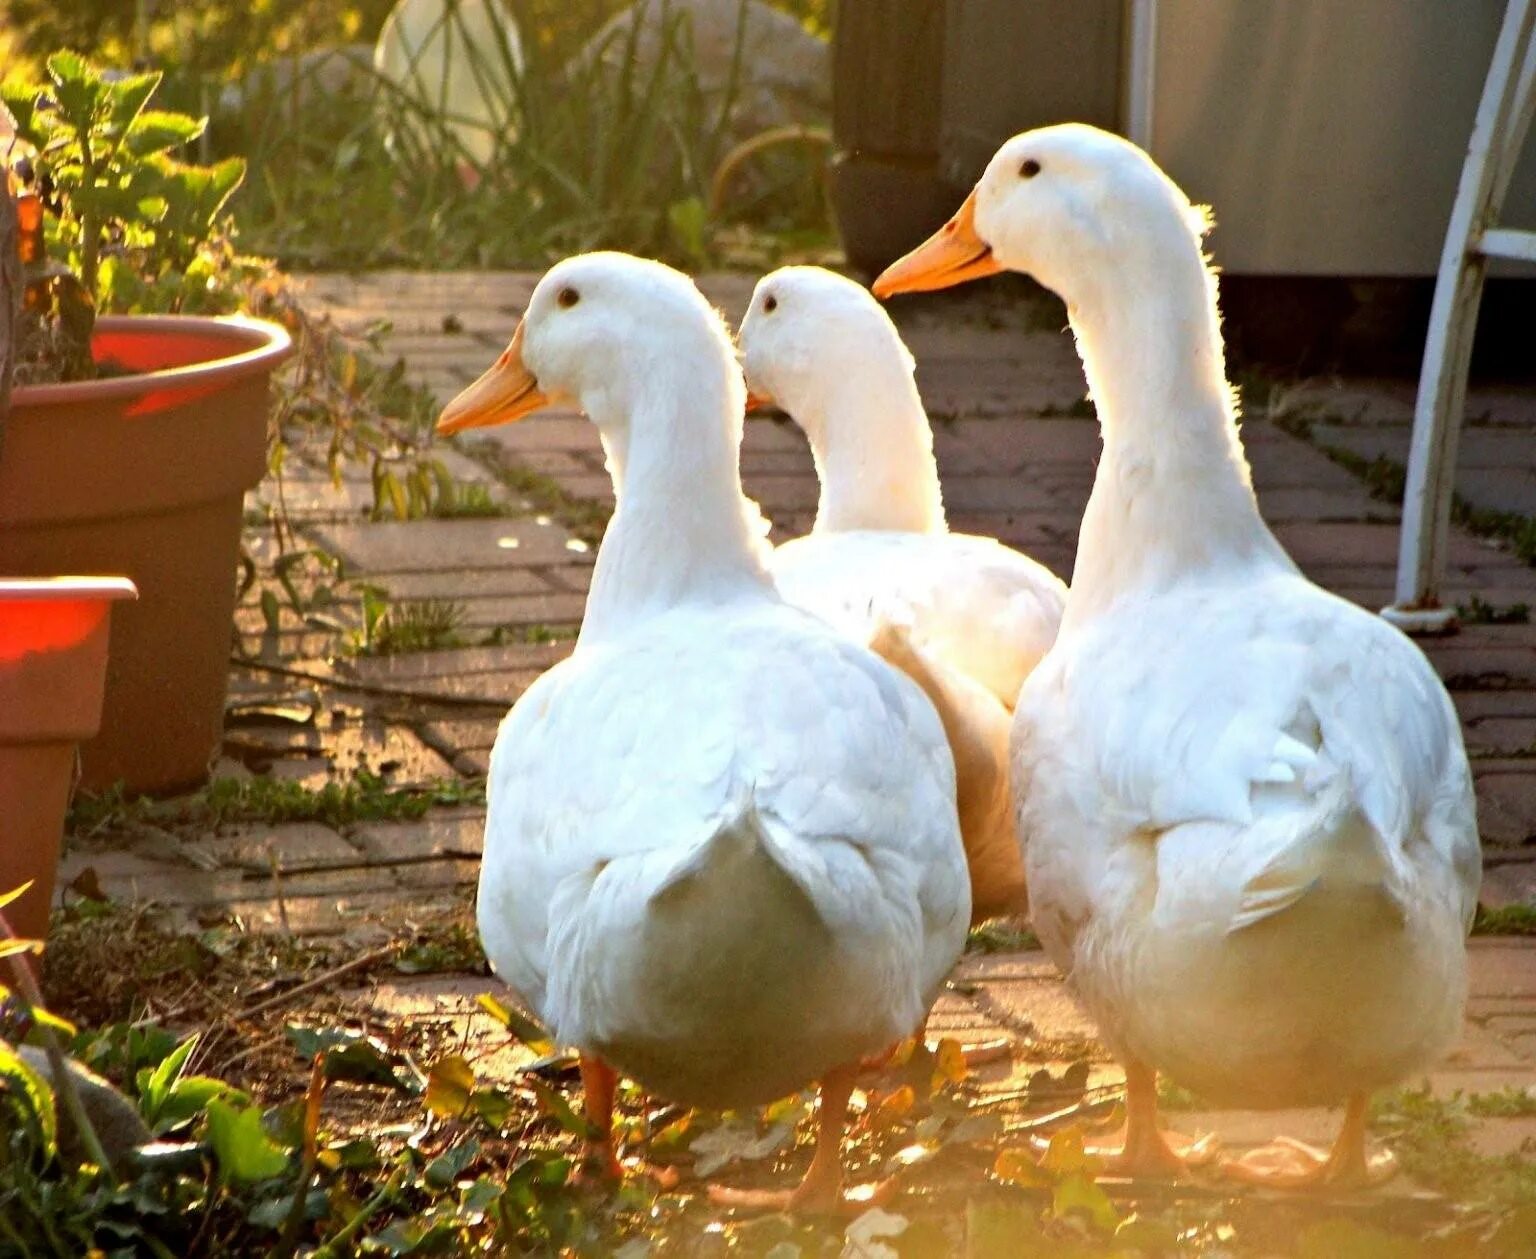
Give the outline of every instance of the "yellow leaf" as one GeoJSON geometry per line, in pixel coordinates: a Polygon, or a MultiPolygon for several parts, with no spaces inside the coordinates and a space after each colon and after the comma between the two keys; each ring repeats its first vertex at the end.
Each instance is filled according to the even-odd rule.
{"type": "Polygon", "coordinates": [[[959,1084],[965,1079],[968,1071],[961,1045],[953,1039],[943,1038],[939,1042],[935,1056],[935,1064],[933,1088],[937,1089],[944,1082],[959,1084]]]}
{"type": "Polygon", "coordinates": [[[1081,1172],[1091,1179],[1102,1170],[1101,1161],[1086,1151],[1082,1128],[1075,1123],[1054,1133],[1041,1163],[1042,1167],[1059,1178],[1081,1172]]]}
{"type": "Polygon", "coordinates": [[[874,1120],[875,1126],[887,1126],[893,1124],[912,1110],[916,1100],[915,1090],[909,1085],[904,1085],[882,1098],[876,1109],[874,1120]]]}
{"type": "Polygon", "coordinates": [[[1075,1213],[1083,1214],[1098,1230],[1113,1233],[1120,1221],[1113,1204],[1103,1189],[1094,1182],[1090,1174],[1077,1170],[1063,1178],[1056,1186],[1053,1197],[1052,1214],[1059,1219],[1064,1219],[1075,1213]]]}
{"type": "Polygon", "coordinates": [[[0,893],[0,909],[13,902],[28,891],[33,885],[34,880],[29,880],[19,886],[0,893]]]}
{"type": "Polygon", "coordinates": [[[1048,1187],[1051,1179],[1040,1167],[1031,1151],[1026,1146],[1001,1150],[995,1160],[993,1170],[995,1176],[1003,1181],[1025,1187],[1048,1187]]]}
{"type": "Polygon", "coordinates": [[[424,1104],[432,1113],[445,1118],[457,1118],[466,1111],[473,1093],[475,1080],[472,1067],[461,1055],[450,1055],[437,1060],[430,1069],[424,1104]]]}

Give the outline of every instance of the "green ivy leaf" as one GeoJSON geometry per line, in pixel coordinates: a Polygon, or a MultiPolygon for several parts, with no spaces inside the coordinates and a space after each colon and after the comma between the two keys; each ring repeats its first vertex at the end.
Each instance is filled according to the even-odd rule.
{"type": "Polygon", "coordinates": [[[142,117],[145,106],[162,81],[162,72],[155,71],[134,75],[130,75],[107,84],[106,89],[109,132],[121,141],[134,127],[136,121],[142,117]]]}
{"type": "Polygon", "coordinates": [[[198,119],[182,113],[155,110],[144,112],[137,117],[124,137],[124,147],[135,156],[146,157],[168,151],[186,144],[202,135],[206,128],[206,119],[198,119]]]}
{"type": "Polygon", "coordinates": [[[204,1113],[211,1102],[220,1099],[237,1104],[249,1104],[248,1094],[221,1080],[210,1077],[194,1075],[179,1078],[168,1092],[158,1111],[152,1126],[157,1134],[168,1132],[204,1113]]]}
{"type": "Polygon", "coordinates": [[[428,1164],[423,1173],[423,1180],[429,1188],[440,1191],[450,1189],[480,1153],[480,1143],[471,1137],[451,1147],[428,1164]]]}
{"type": "Polygon", "coordinates": [[[298,1051],[307,1060],[322,1052],[325,1056],[325,1074],[329,1080],[376,1085],[413,1095],[423,1092],[424,1083],[420,1070],[408,1056],[391,1050],[380,1041],[355,1029],[335,1028],[318,1029],[291,1025],[284,1030],[298,1051]]]}
{"type": "Polygon", "coordinates": [[[512,1112],[513,1106],[511,1099],[504,1094],[493,1090],[475,1090],[471,1097],[471,1105],[480,1118],[492,1128],[499,1129],[505,1126],[512,1112]]]}
{"type": "Polygon", "coordinates": [[[41,148],[46,141],[46,137],[38,130],[37,103],[42,93],[42,88],[12,80],[0,81],[0,102],[9,112],[14,122],[14,129],[17,136],[36,147],[41,148]]]}
{"type": "Polygon", "coordinates": [[[1056,1186],[1053,1195],[1052,1214],[1059,1219],[1065,1219],[1074,1214],[1082,1214],[1099,1230],[1106,1233],[1113,1232],[1119,1223],[1120,1218],[1113,1204],[1105,1192],[1089,1175],[1082,1172],[1074,1172],[1064,1177],[1056,1186]]]}
{"type": "Polygon", "coordinates": [[[37,1072],[13,1049],[5,1041],[0,1041],[0,1084],[4,1091],[11,1091],[23,1098],[42,1135],[45,1154],[50,1157],[57,1151],[57,1128],[55,1103],[52,1089],[44,1077],[37,1072]]]}
{"type": "Polygon", "coordinates": [[[584,1138],[590,1135],[590,1127],[584,1118],[577,1114],[564,1097],[558,1092],[535,1078],[529,1078],[526,1083],[537,1099],[542,1110],[551,1117],[567,1132],[584,1138]]]}
{"type": "Polygon", "coordinates": [[[138,1084],[141,1110],[147,1123],[153,1127],[172,1087],[180,1077],[187,1061],[199,1041],[199,1034],[193,1033],[184,1040],[154,1068],[140,1072],[138,1084]]]}
{"type": "Polygon", "coordinates": [[[98,72],[77,54],[66,49],[48,56],[45,66],[53,87],[53,94],[59,114],[79,134],[90,134],[97,125],[101,105],[106,93],[106,87],[98,72]]]}
{"type": "Polygon", "coordinates": [[[253,1106],[239,1108],[223,1100],[213,1099],[207,1105],[207,1124],[208,1136],[223,1174],[230,1180],[241,1183],[251,1183],[276,1177],[288,1167],[288,1156],[265,1132],[259,1107],[253,1106]]]}

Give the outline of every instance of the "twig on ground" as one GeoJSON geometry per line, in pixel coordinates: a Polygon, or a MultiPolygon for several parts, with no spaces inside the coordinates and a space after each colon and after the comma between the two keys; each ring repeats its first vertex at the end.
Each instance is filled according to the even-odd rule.
{"type": "Polygon", "coordinates": [[[397,951],[397,945],[392,943],[369,951],[323,973],[312,979],[254,1005],[235,1012],[235,1018],[250,1019],[271,1009],[321,988],[343,976],[387,959],[397,951]]]}

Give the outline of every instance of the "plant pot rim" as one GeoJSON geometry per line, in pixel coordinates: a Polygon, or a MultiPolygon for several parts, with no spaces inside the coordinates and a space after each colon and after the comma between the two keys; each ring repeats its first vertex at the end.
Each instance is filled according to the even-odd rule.
{"type": "Polygon", "coordinates": [[[134,582],[127,577],[99,576],[59,576],[40,578],[0,578],[0,601],[43,601],[65,599],[97,598],[106,600],[135,599],[139,595],[134,582]]]}
{"type": "Polygon", "coordinates": [[[12,408],[63,405],[110,399],[134,398],[151,391],[176,388],[218,386],[269,372],[292,351],[292,340],[287,330],[277,323],[242,315],[215,317],[180,315],[98,316],[93,336],[105,333],[137,333],[161,331],[177,334],[196,332],[229,342],[230,354],[184,365],[95,380],[17,386],[11,393],[12,408]]]}

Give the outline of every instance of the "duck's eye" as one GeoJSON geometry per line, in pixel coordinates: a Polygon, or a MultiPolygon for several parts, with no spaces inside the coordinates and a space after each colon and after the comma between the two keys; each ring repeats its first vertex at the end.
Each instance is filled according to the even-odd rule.
{"type": "Polygon", "coordinates": [[[1020,168],[1020,175],[1022,178],[1029,179],[1037,175],[1041,169],[1041,164],[1036,160],[1031,158],[1024,161],[1020,168]]]}
{"type": "Polygon", "coordinates": [[[763,303],[763,309],[765,313],[772,313],[778,307],[778,300],[774,294],[770,293],[765,296],[763,303]]]}
{"type": "Polygon", "coordinates": [[[568,309],[575,306],[580,300],[580,294],[575,288],[567,286],[562,288],[557,295],[557,302],[560,307],[568,309]]]}

